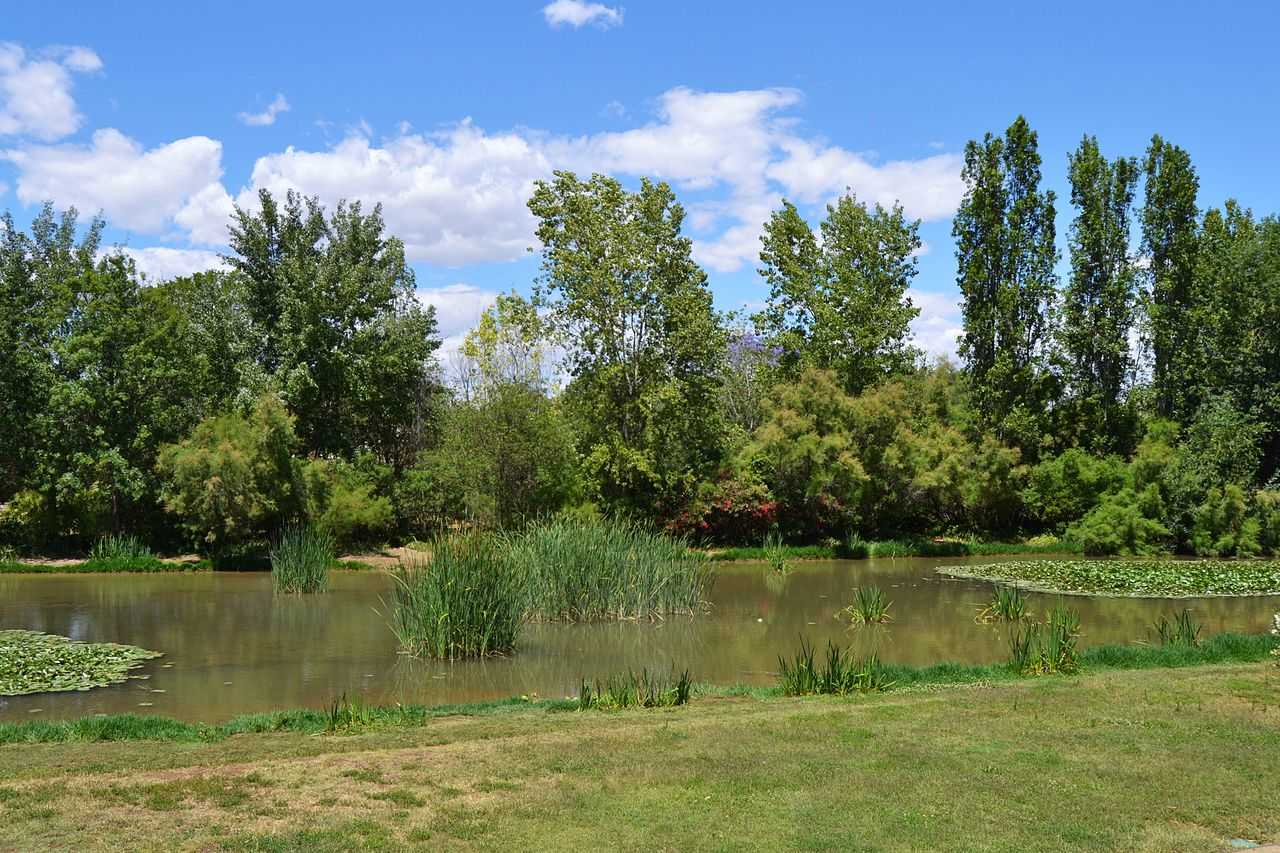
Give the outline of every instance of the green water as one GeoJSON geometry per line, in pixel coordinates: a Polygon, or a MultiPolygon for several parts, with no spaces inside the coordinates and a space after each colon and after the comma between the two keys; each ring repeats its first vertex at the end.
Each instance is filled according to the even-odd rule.
{"type": "MultiPolygon", "coordinates": [[[[518,652],[510,658],[452,664],[409,660],[399,655],[383,611],[391,589],[389,577],[378,573],[334,573],[328,593],[312,596],[276,596],[266,573],[203,573],[184,575],[0,575],[0,627],[38,630],[83,640],[121,642],[166,653],[134,672],[147,678],[86,692],[0,698],[0,719],[58,718],[100,713],[159,713],[188,720],[219,721],[241,713],[303,706],[321,707],[343,693],[364,695],[370,702],[446,703],[535,693],[544,697],[575,693],[579,680],[631,668],[688,668],[696,681],[771,684],[779,653],[793,651],[802,633],[818,644],[830,639],[876,649],[884,660],[917,664],[948,660],[983,663],[1006,658],[1006,641],[999,628],[976,624],[974,616],[991,595],[988,583],[938,577],[935,567],[962,562],[952,558],[797,563],[786,579],[775,577],[761,564],[718,565],[709,615],[661,622],[526,626],[518,652]],[[849,602],[851,587],[874,583],[892,598],[891,625],[852,632],[834,617],[849,602]]],[[[1188,606],[1207,633],[1228,630],[1257,632],[1267,629],[1280,597],[1169,600],[1073,597],[1065,600],[1080,611],[1085,645],[1148,639],[1150,623],[1161,613],[1188,606]]],[[[1056,597],[1030,595],[1030,608],[1042,612],[1056,597]]]]}

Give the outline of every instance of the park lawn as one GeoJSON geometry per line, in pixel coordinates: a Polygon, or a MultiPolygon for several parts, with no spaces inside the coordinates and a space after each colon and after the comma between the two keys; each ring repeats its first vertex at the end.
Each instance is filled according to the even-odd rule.
{"type": "Polygon", "coordinates": [[[1280,669],[1265,663],[1099,673],[845,698],[735,698],[702,696],[683,709],[621,712],[551,712],[536,708],[497,716],[437,718],[422,726],[377,728],[341,735],[251,734],[214,742],[16,744],[0,747],[0,850],[64,848],[82,850],[612,849],[1077,850],[1223,850],[1234,837],[1264,842],[1280,838],[1280,669]]]}

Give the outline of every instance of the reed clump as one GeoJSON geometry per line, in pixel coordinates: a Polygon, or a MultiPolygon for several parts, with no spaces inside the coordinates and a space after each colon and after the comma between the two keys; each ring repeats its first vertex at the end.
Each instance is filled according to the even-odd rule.
{"type": "Polygon", "coordinates": [[[687,541],[648,530],[629,521],[594,520],[585,522],[558,520],[534,527],[508,540],[511,557],[520,567],[527,586],[527,614],[530,619],[579,622],[613,619],[649,619],[700,612],[706,605],[706,594],[712,578],[711,565],[705,554],[692,550],[687,541]]]}
{"type": "Polygon", "coordinates": [[[442,537],[432,542],[428,559],[403,561],[391,572],[395,582],[391,610],[392,629],[406,654],[447,659],[478,657],[509,653],[516,647],[526,596],[524,578],[499,537],[482,533],[468,533],[442,537]]]}
{"type": "Polygon", "coordinates": [[[583,680],[580,687],[578,705],[580,710],[598,709],[611,710],[682,706],[689,702],[692,684],[688,669],[678,675],[662,676],[643,668],[638,674],[633,671],[609,676],[603,681],[597,680],[592,683],[583,680]]]}
{"type": "Polygon", "coordinates": [[[1172,616],[1172,620],[1166,615],[1162,615],[1153,623],[1153,630],[1162,646],[1179,646],[1194,647],[1199,645],[1202,626],[1192,618],[1189,609],[1185,608],[1172,616]]]}
{"type": "Polygon", "coordinates": [[[854,602],[841,611],[854,627],[891,622],[891,618],[889,611],[892,603],[878,586],[871,585],[854,589],[854,602]]]}
{"type": "Polygon", "coordinates": [[[284,528],[270,549],[270,558],[274,587],[277,592],[290,593],[321,593],[327,586],[329,570],[335,559],[335,545],[328,533],[312,525],[296,524],[284,528]]]}
{"type": "Polygon", "coordinates": [[[986,624],[998,622],[1017,622],[1029,616],[1025,597],[1019,588],[1012,586],[997,585],[994,590],[992,600],[980,611],[977,621],[986,624]]]}
{"type": "Polygon", "coordinates": [[[855,658],[851,652],[828,641],[825,657],[820,663],[816,660],[815,649],[801,636],[799,651],[791,658],[779,656],[779,681],[783,694],[789,696],[818,695],[826,694],[843,695],[854,693],[880,692],[890,689],[895,683],[876,654],[860,659],[855,658]]]}
{"type": "Polygon", "coordinates": [[[1043,622],[1025,621],[1011,629],[1009,638],[1011,666],[1020,673],[1031,675],[1070,674],[1079,671],[1078,641],[1080,634],[1080,622],[1078,612],[1059,604],[1054,607],[1043,622]]]}

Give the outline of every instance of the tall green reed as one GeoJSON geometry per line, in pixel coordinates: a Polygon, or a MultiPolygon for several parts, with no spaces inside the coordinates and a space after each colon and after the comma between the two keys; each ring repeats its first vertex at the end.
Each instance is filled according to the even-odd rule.
{"type": "Polygon", "coordinates": [[[1026,600],[1020,589],[1015,586],[996,585],[991,602],[979,613],[977,621],[981,623],[1004,622],[1016,622],[1025,618],[1028,614],[1026,600]]]}
{"type": "Polygon", "coordinates": [[[854,589],[854,602],[840,612],[855,626],[859,626],[886,623],[892,620],[889,611],[892,603],[877,585],[870,585],[865,587],[858,587],[854,589]]]}
{"type": "Polygon", "coordinates": [[[89,559],[95,561],[144,561],[155,559],[151,550],[138,536],[128,535],[106,535],[97,540],[90,549],[89,559]]]}
{"type": "Polygon", "coordinates": [[[779,656],[779,683],[784,694],[790,696],[826,694],[843,695],[856,692],[876,692],[888,690],[894,683],[876,654],[857,660],[849,650],[843,649],[828,641],[825,657],[821,664],[817,662],[814,649],[802,635],[799,651],[790,658],[779,656]]]}
{"type": "Polygon", "coordinates": [[[671,677],[662,677],[643,668],[639,674],[632,671],[610,676],[602,682],[588,683],[585,679],[581,682],[578,704],[579,709],[622,709],[636,707],[650,708],[657,707],[673,707],[688,704],[692,683],[688,670],[684,670],[677,676],[673,670],[671,677]]]}
{"type": "Polygon", "coordinates": [[[277,592],[294,593],[314,593],[323,591],[327,586],[328,572],[335,559],[335,545],[329,534],[320,528],[306,524],[290,524],[284,528],[269,550],[274,587],[277,592]]]}
{"type": "Polygon", "coordinates": [[[1167,615],[1162,615],[1153,623],[1153,628],[1162,646],[1175,645],[1193,647],[1198,645],[1202,626],[1192,618],[1189,609],[1185,608],[1181,612],[1174,614],[1173,619],[1169,619],[1167,615]]]}
{"type": "Polygon", "coordinates": [[[501,537],[483,533],[467,533],[440,537],[431,543],[429,558],[404,560],[391,572],[395,582],[391,610],[391,625],[404,653],[416,656],[453,659],[509,653],[515,649],[526,599],[524,577],[501,537]]]}
{"type": "Polygon", "coordinates": [[[659,618],[667,615],[696,613],[706,607],[706,593],[712,578],[711,564],[704,554],[690,549],[686,540],[652,532],[632,522],[600,520],[580,522],[557,520],[534,527],[508,540],[512,559],[520,566],[527,583],[527,613],[530,619],[576,621],[659,618]]]}
{"type": "Polygon", "coordinates": [[[1077,611],[1058,603],[1049,613],[1047,619],[1042,622],[1025,621],[1012,627],[1009,634],[1010,664],[1017,671],[1024,674],[1038,675],[1075,673],[1079,668],[1078,640],[1080,635],[1080,619],[1077,611]]]}

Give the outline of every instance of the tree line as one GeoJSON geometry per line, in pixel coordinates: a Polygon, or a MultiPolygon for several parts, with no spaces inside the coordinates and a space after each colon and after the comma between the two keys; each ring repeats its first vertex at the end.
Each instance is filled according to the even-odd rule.
{"type": "Polygon", "coordinates": [[[347,542],[405,539],[460,524],[507,527],[548,515],[624,515],[704,542],[753,543],[773,530],[794,541],[922,535],[1066,536],[1092,552],[1253,554],[1280,548],[1280,222],[1227,202],[1203,208],[1191,156],[1156,135],[1143,155],[1108,157],[1090,135],[1066,159],[1072,213],[1062,281],[1055,193],[1043,188],[1037,136],[1021,116],[1006,131],[969,142],[964,153],[964,197],[953,223],[963,322],[958,364],[928,362],[910,339],[920,226],[897,206],[867,205],[849,193],[830,204],[815,228],[786,200],[763,225],[759,272],[770,293],[762,311],[719,313],[683,228],[684,210],[667,184],[644,180],[632,191],[611,177],[560,172],[537,184],[528,206],[537,220],[542,263],[530,297],[502,295],[468,336],[446,382],[434,310],[417,302],[402,243],[386,233],[380,210],[261,192],[257,210],[235,210],[224,270],[146,283],[126,254],[101,247],[103,224],[46,205],[26,231],[4,216],[0,242],[0,544],[23,549],[80,548],[109,532],[134,532],[163,547],[192,547],[221,554],[259,546],[287,521],[308,518],[347,542]]]}

